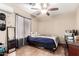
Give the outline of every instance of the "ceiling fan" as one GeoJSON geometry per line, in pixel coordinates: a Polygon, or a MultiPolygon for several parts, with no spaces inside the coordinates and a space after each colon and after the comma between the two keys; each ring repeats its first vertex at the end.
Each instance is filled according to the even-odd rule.
{"type": "Polygon", "coordinates": [[[36,11],[36,13],[34,11],[33,16],[34,14],[35,13],[36,15],[40,15],[42,13],[43,15],[43,13],[49,16],[50,15],[49,11],[58,11],[60,9],[56,7],[54,7],[48,8],[50,7],[50,3],[38,3],[40,4],[34,3],[26,3],[31,6],[30,10],[31,9],[36,11]],[[45,10],[45,11],[44,12],[44,10],[45,10]]]}

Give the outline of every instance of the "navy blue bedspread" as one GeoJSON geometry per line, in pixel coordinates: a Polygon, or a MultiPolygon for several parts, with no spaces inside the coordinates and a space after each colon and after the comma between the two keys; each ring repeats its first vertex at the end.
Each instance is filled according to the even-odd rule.
{"type": "Polygon", "coordinates": [[[50,38],[38,37],[34,37],[28,36],[28,40],[27,38],[28,42],[32,43],[30,42],[36,42],[42,44],[44,45],[41,45],[42,47],[49,48],[49,49],[56,48],[56,46],[54,40],[50,38]]]}

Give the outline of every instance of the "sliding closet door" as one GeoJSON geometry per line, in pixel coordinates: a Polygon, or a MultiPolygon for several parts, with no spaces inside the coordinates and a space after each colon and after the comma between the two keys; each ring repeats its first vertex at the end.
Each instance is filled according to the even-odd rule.
{"type": "Polygon", "coordinates": [[[29,34],[30,36],[31,28],[31,20],[27,18],[25,18],[25,24],[24,22],[25,26],[24,25],[25,29],[25,36],[26,38],[29,34]]]}
{"type": "Polygon", "coordinates": [[[24,18],[18,15],[16,15],[16,37],[18,40],[18,47],[24,46],[23,45],[24,33],[24,18]]]}

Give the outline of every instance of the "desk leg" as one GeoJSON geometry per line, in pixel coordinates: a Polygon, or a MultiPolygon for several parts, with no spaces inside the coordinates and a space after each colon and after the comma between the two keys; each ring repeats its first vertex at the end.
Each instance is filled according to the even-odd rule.
{"type": "Polygon", "coordinates": [[[68,56],[68,52],[67,47],[68,46],[64,45],[64,52],[65,56],[68,56]]]}

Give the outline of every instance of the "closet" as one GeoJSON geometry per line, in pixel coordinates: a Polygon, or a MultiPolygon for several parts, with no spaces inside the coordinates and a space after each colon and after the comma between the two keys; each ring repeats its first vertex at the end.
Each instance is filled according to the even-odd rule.
{"type": "Polygon", "coordinates": [[[17,44],[17,48],[19,48],[25,45],[26,43],[26,39],[25,38],[29,35],[30,35],[31,22],[31,19],[26,17],[24,17],[18,14],[16,14],[16,34],[17,44]]]}

